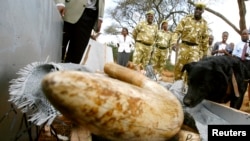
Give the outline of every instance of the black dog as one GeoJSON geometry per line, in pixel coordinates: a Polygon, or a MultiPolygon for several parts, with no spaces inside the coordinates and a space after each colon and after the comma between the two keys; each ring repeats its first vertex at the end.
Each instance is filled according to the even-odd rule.
{"type": "Polygon", "coordinates": [[[194,62],[184,65],[182,71],[183,73],[186,69],[187,75],[187,81],[188,89],[187,93],[184,97],[183,101],[185,105],[189,107],[193,107],[200,103],[204,99],[205,99],[220,103],[226,103],[230,100],[230,107],[237,109],[241,109],[240,108],[242,104],[245,92],[246,92],[249,76],[247,69],[242,62],[238,59],[234,57],[228,56],[211,56],[213,57],[208,57],[201,60],[197,62],[194,62]],[[237,81],[233,81],[239,86],[237,91],[237,85],[235,91],[232,80],[234,75],[237,81]],[[239,92],[238,95],[234,91],[239,92]]]}

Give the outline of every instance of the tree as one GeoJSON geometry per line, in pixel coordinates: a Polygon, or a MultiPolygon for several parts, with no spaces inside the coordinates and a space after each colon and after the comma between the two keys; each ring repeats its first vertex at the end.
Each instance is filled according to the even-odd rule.
{"type": "Polygon", "coordinates": [[[161,21],[166,19],[174,23],[175,24],[169,24],[171,25],[170,30],[174,28],[176,24],[180,19],[182,17],[187,14],[191,13],[191,5],[187,6],[186,7],[187,3],[183,0],[147,0],[145,4],[145,0],[144,1],[124,0],[116,0],[115,2],[117,6],[113,9],[109,9],[107,13],[111,19],[112,18],[117,23],[116,27],[112,27],[115,28],[120,28],[124,26],[128,27],[128,29],[133,29],[137,23],[145,18],[145,12],[151,9],[155,10],[155,20],[158,24],[159,25],[161,21]]]}
{"type": "MultiPolygon", "coordinates": [[[[238,28],[229,20],[221,14],[218,12],[214,11],[214,10],[207,7],[204,9],[207,11],[222,19],[224,21],[230,26],[240,35],[242,30],[247,29],[246,25],[246,21],[245,18],[247,10],[246,11],[245,1],[249,1],[247,0],[237,0],[239,12],[239,18],[240,16],[239,24],[239,28],[238,28]]],[[[188,0],[188,4],[189,3],[192,5],[194,5],[194,2],[190,0],[188,0]]]]}
{"type": "Polygon", "coordinates": [[[104,32],[107,33],[114,35],[116,35],[121,32],[116,28],[120,26],[117,26],[119,25],[113,24],[112,25],[107,27],[107,28],[104,29],[104,32]]]}
{"type": "MultiPolygon", "coordinates": [[[[136,24],[141,20],[145,18],[145,12],[150,9],[153,9],[155,12],[155,19],[158,24],[159,25],[161,21],[165,19],[169,20],[169,26],[170,24],[169,31],[173,30],[182,17],[193,12],[194,5],[194,1],[192,0],[147,0],[145,4],[145,0],[141,1],[127,0],[116,0],[117,5],[114,9],[110,9],[107,14],[118,24],[112,27],[118,29],[124,26],[128,27],[129,29],[133,29],[136,24]]],[[[248,1],[246,0],[237,0],[240,20],[239,21],[239,28],[231,22],[224,16],[218,12],[208,7],[205,8],[205,10],[211,13],[220,18],[224,21],[230,26],[239,34],[241,34],[242,29],[246,29],[246,23],[245,16],[247,11],[246,10],[245,1],[248,1]]],[[[215,4],[213,3],[219,2],[214,0],[209,0],[209,2],[215,4]]],[[[110,32],[105,32],[108,33],[110,32]]]]}

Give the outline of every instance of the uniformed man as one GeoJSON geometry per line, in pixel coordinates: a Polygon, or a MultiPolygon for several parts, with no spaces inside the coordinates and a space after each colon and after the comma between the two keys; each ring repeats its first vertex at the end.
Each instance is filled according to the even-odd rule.
{"type": "Polygon", "coordinates": [[[213,34],[209,35],[209,44],[207,54],[207,56],[211,56],[212,55],[212,51],[213,47],[214,36],[212,35],[213,34]]]}
{"type": "Polygon", "coordinates": [[[151,10],[146,13],[146,21],[143,21],[137,24],[132,33],[132,35],[135,41],[135,49],[133,55],[132,62],[137,65],[141,64],[144,68],[149,62],[149,60],[151,56],[152,47],[155,41],[156,35],[158,28],[157,24],[153,23],[154,19],[154,12],[155,11],[151,10]]]}
{"type": "Polygon", "coordinates": [[[167,20],[163,20],[161,23],[160,27],[160,31],[159,29],[156,36],[156,39],[154,47],[154,51],[152,57],[152,64],[156,73],[157,74],[161,75],[162,71],[164,68],[166,64],[167,60],[171,58],[169,57],[171,53],[172,49],[173,48],[171,48],[173,44],[172,39],[172,34],[169,30],[168,32],[168,22],[167,20]]]}
{"type": "Polygon", "coordinates": [[[179,44],[177,60],[174,71],[174,79],[177,80],[181,80],[181,79],[185,80],[183,76],[182,69],[183,65],[187,64],[188,63],[198,61],[202,58],[207,55],[208,45],[209,36],[208,32],[208,28],[206,20],[202,17],[203,11],[204,13],[205,4],[199,3],[198,2],[195,6],[195,10],[193,15],[189,15],[183,18],[177,26],[174,32],[174,38],[177,42],[179,38],[182,42],[179,44]]]}

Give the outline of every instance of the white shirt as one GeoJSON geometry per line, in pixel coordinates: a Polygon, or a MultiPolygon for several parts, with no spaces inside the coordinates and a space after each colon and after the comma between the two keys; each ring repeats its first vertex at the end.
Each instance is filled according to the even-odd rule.
{"type": "Polygon", "coordinates": [[[97,0],[88,0],[86,7],[86,8],[90,8],[91,9],[96,10],[96,5],[95,7],[97,0]]]}
{"type": "Polygon", "coordinates": [[[134,41],[132,37],[131,39],[131,37],[127,35],[128,36],[124,36],[126,37],[125,39],[123,35],[117,35],[117,43],[119,44],[118,51],[118,52],[122,52],[125,51],[126,53],[130,53],[133,48],[133,43],[134,41]]]}
{"type": "MultiPolygon", "coordinates": [[[[222,44],[219,44],[218,50],[225,50],[226,48],[226,44],[220,43],[222,44]]],[[[215,54],[215,56],[221,56],[226,54],[223,53],[219,53],[215,54]]]]}
{"type": "MultiPolygon", "coordinates": [[[[241,58],[244,47],[246,43],[247,42],[240,41],[240,42],[236,44],[233,50],[232,54],[233,56],[237,56],[237,57],[241,58]]],[[[248,42],[247,44],[248,48],[247,46],[247,51],[245,51],[249,54],[250,54],[250,50],[248,42]]],[[[248,56],[247,55],[246,60],[250,60],[250,57],[248,56]]]]}
{"type": "MultiPolygon", "coordinates": [[[[88,0],[87,3],[86,8],[87,8],[91,9],[96,10],[96,5],[95,7],[97,0],[88,0]]],[[[65,4],[61,3],[57,3],[56,6],[64,6],[65,8],[65,4]]]]}

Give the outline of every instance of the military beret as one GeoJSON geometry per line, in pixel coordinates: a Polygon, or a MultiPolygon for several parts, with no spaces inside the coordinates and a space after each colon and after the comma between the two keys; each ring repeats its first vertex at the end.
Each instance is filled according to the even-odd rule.
{"type": "Polygon", "coordinates": [[[167,20],[163,20],[161,23],[161,25],[164,23],[168,23],[168,21],[167,20]]]}
{"type": "Polygon", "coordinates": [[[152,10],[150,10],[146,12],[146,15],[150,14],[154,14],[154,11],[152,10]]]}
{"type": "Polygon", "coordinates": [[[205,9],[206,5],[204,3],[198,2],[195,4],[196,9],[197,8],[205,9]]]}

